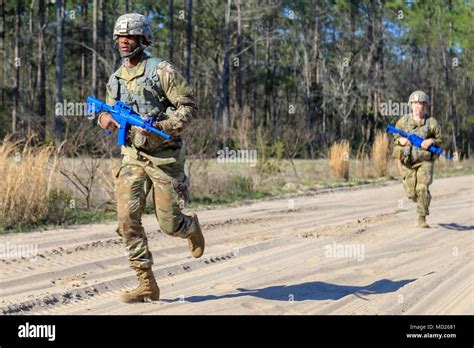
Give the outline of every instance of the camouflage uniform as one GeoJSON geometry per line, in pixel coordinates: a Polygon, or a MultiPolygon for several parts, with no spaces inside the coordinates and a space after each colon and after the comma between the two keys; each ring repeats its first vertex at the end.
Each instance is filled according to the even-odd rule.
{"type": "MultiPolygon", "coordinates": [[[[434,160],[440,156],[428,151],[411,146],[406,146],[402,147],[399,143],[400,135],[394,134],[394,141],[395,145],[393,154],[394,158],[399,159],[399,167],[403,180],[403,185],[408,198],[417,203],[417,207],[418,215],[423,217],[429,215],[429,207],[431,199],[429,188],[433,180],[433,170],[434,160]]],[[[412,113],[400,118],[396,124],[396,128],[400,129],[407,133],[414,133],[424,139],[433,138],[435,146],[441,146],[442,140],[441,130],[436,120],[432,117],[424,118],[419,125],[414,119],[412,113]]]]}
{"type": "Polygon", "coordinates": [[[146,197],[149,191],[153,191],[155,214],[162,230],[166,233],[176,237],[187,238],[196,231],[198,221],[191,216],[183,214],[181,210],[188,199],[188,181],[184,171],[184,149],[180,135],[184,124],[196,117],[197,108],[192,91],[184,79],[170,63],[143,55],[139,63],[132,69],[128,69],[123,65],[111,76],[107,85],[106,104],[113,105],[117,100],[121,100],[132,106],[136,112],[146,116],[157,107],[160,111],[167,108],[166,119],[159,123],[162,129],[174,137],[170,140],[166,140],[155,134],[142,135],[132,126],[127,138],[127,145],[122,147],[123,160],[117,175],[117,199],[118,231],[128,252],[128,257],[132,268],[146,269],[151,267],[153,260],[147,242],[147,238],[141,223],[141,216],[144,210],[146,197]],[[153,84],[160,84],[159,88],[154,88],[153,84]]]}
{"type": "MultiPolygon", "coordinates": [[[[121,148],[123,159],[119,170],[116,175],[118,226],[117,230],[127,250],[130,265],[136,272],[139,283],[137,288],[122,293],[120,297],[126,303],[159,300],[160,292],[152,270],[153,261],[141,220],[148,193],[152,190],[156,217],[162,230],[169,235],[188,239],[189,248],[193,257],[201,257],[204,251],[205,242],[196,213],[183,213],[182,209],[188,198],[188,181],[184,171],[184,147],[180,135],[185,124],[197,116],[197,109],[192,90],[173,65],[158,58],[151,58],[143,52],[152,42],[151,26],[146,17],[140,14],[131,13],[120,16],[117,20],[114,28],[113,39],[118,43],[120,36],[124,37],[122,44],[134,42],[132,51],[120,50],[121,58],[134,59],[135,66],[124,64],[110,76],[107,86],[106,103],[112,106],[119,100],[133,107],[134,111],[145,118],[158,116],[154,126],[173,136],[167,140],[153,133],[142,134],[136,127],[131,127],[127,134],[126,145],[121,148]]],[[[105,114],[100,114],[98,120],[99,127],[110,127],[112,117],[108,116],[103,126],[100,118],[105,114]]]]}

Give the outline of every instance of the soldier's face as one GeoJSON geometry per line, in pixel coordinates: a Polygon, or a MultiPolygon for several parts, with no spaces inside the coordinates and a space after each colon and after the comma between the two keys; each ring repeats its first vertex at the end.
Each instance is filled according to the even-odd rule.
{"type": "Polygon", "coordinates": [[[423,117],[424,115],[424,110],[426,103],[424,102],[412,102],[411,104],[412,110],[414,115],[418,117],[423,117]]]}
{"type": "Polygon", "coordinates": [[[122,54],[126,54],[134,51],[139,45],[139,36],[137,35],[128,35],[126,36],[119,36],[118,41],[118,46],[119,50],[122,54]]]}

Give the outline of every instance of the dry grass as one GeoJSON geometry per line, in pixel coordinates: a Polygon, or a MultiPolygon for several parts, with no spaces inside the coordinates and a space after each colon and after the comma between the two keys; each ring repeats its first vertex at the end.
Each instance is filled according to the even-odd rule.
{"type": "Polygon", "coordinates": [[[459,162],[461,161],[454,161],[447,160],[444,156],[440,156],[438,160],[434,163],[436,163],[436,170],[444,171],[448,171],[454,168],[461,166],[464,163],[462,162],[466,163],[468,161],[459,162]]]}
{"type": "Polygon", "coordinates": [[[13,143],[7,139],[0,147],[0,189],[0,230],[5,230],[12,226],[24,226],[36,223],[51,214],[51,210],[54,206],[52,200],[57,199],[62,196],[62,191],[55,189],[57,180],[57,168],[59,164],[58,156],[55,155],[51,147],[32,148],[28,143],[21,148],[19,144],[13,143]]]}
{"type": "Polygon", "coordinates": [[[330,147],[329,152],[329,164],[331,171],[331,175],[336,178],[341,178],[347,180],[349,179],[349,168],[350,146],[348,140],[342,140],[342,141],[335,143],[330,147]]]}
{"type": "Polygon", "coordinates": [[[99,168],[99,187],[101,187],[106,200],[98,205],[96,209],[98,208],[102,208],[107,211],[109,210],[113,211],[115,210],[116,200],[115,185],[116,187],[116,175],[120,167],[120,160],[116,159],[109,159],[104,161],[106,165],[106,169],[99,168]]]}
{"type": "Polygon", "coordinates": [[[389,142],[387,134],[384,132],[377,132],[372,148],[372,160],[374,168],[375,176],[380,177],[386,176],[388,172],[389,156],[389,142]]]}
{"type": "Polygon", "coordinates": [[[363,144],[361,144],[358,149],[356,154],[355,161],[352,161],[352,167],[350,170],[352,180],[353,179],[368,179],[373,178],[371,167],[371,162],[368,154],[365,149],[366,146],[363,144]]]}

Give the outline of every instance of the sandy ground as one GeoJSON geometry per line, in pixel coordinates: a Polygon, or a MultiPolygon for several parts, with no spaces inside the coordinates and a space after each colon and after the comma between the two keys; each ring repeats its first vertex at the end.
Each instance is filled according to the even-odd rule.
{"type": "Polygon", "coordinates": [[[191,258],[185,240],[168,236],[160,232],[153,216],[143,217],[155,261],[154,271],[161,289],[162,298],[159,302],[128,305],[118,302],[119,291],[136,285],[134,273],[128,266],[123,247],[114,231],[115,223],[90,225],[50,231],[26,233],[0,237],[3,253],[0,262],[0,313],[7,314],[474,314],[473,293],[474,175],[435,180],[432,189],[433,201],[428,221],[432,226],[431,230],[416,228],[415,204],[405,198],[400,183],[371,187],[362,187],[284,199],[261,201],[244,206],[198,211],[207,241],[206,254],[200,259],[191,258]],[[20,248],[37,248],[38,255],[24,254],[18,255],[20,248]]]}

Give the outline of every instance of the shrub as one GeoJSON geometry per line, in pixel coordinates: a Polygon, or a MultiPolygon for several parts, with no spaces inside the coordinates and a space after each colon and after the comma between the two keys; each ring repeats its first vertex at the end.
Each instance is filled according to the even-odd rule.
{"type": "Polygon", "coordinates": [[[329,165],[331,170],[331,174],[333,177],[340,178],[347,180],[349,179],[349,166],[350,148],[348,140],[342,140],[342,141],[335,143],[330,147],[329,152],[329,165]]]}

